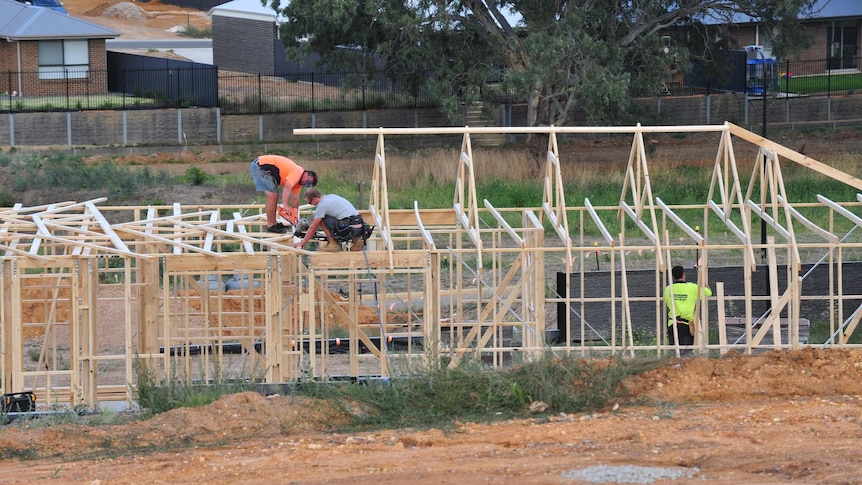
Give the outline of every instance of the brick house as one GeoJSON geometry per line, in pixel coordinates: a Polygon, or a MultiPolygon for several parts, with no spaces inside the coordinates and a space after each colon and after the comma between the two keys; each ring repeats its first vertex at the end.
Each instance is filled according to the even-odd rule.
{"type": "Polygon", "coordinates": [[[0,0],[0,94],[23,96],[46,96],[68,94],[99,94],[107,92],[107,61],[105,39],[118,37],[121,33],[47,8],[31,6],[12,0],[0,0]]]}
{"type": "Polygon", "coordinates": [[[229,70],[267,75],[283,72],[286,59],[285,51],[279,33],[279,18],[271,7],[262,5],[260,0],[234,0],[211,8],[209,14],[212,20],[212,35],[213,63],[223,70],[229,70]]]}
{"type": "MultiPolygon", "coordinates": [[[[832,71],[833,72],[859,72],[860,56],[859,47],[862,42],[860,35],[862,20],[862,0],[819,0],[813,9],[812,14],[802,21],[803,28],[814,35],[814,44],[799,55],[799,61],[820,61],[816,66],[811,64],[808,68],[809,73],[832,71]]],[[[728,29],[735,44],[740,47],[751,45],[762,45],[764,54],[771,58],[772,42],[770,34],[755,20],[748,17],[738,18],[728,29]]]]}

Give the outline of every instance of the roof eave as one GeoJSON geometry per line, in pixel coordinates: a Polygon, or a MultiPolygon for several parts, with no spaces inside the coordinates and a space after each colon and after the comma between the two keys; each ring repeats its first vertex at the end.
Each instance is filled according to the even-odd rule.
{"type": "Polygon", "coordinates": [[[113,35],[106,34],[102,35],[53,35],[31,36],[2,36],[1,38],[8,41],[26,41],[47,40],[70,39],[111,39],[119,37],[122,34],[115,34],[113,35]]]}

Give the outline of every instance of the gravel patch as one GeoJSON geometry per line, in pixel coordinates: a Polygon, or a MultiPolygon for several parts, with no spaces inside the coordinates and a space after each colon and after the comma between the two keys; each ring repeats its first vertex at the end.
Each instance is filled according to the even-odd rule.
{"type": "Polygon", "coordinates": [[[106,9],[101,15],[107,17],[111,17],[124,20],[137,21],[142,21],[147,19],[147,14],[143,9],[131,2],[122,2],[113,5],[106,9]]]}
{"type": "Polygon", "coordinates": [[[583,482],[592,483],[637,484],[651,484],[659,480],[675,480],[679,478],[691,478],[693,471],[689,469],[631,466],[627,465],[617,466],[600,465],[583,469],[566,472],[561,475],[564,480],[578,480],[583,482]]]}

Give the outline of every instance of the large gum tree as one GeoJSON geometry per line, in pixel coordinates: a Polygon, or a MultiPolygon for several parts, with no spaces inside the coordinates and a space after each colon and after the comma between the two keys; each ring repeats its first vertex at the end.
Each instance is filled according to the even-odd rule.
{"type": "Polygon", "coordinates": [[[461,104],[478,100],[513,99],[527,104],[528,125],[565,125],[579,112],[591,123],[626,123],[631,95],[657,92],[669,57],[662,36],[677,35],[686,41],[673,43],[674,55],[683,61],[690,56],[690,50],[707,51],[717,34],[691,35],[710,31],[708,27],[744,15],[753,19],[774,38],[774,52],[780,56],[791,51],[801,38],[798,19],[811,14],[817,0],[617,0],[513,0],[509,1],[467,0],[419,0],[406,2],[391,0],[296,0],[280,4],[277,0],[272,6],[288,19],[281,29],[288,50],[297,54],[305,50],[317,53],[330,68],[369,73],[383,69],[390,78],[416,91],[421,83],[426,83],[447,111],[455,116],[461,104]],[[703,39],[702,46],[692,45],[692,39],[703,39]]]}

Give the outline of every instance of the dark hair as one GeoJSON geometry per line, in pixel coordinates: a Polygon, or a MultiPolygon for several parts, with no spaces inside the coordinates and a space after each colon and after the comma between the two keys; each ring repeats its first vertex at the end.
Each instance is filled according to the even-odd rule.
{"type": "Polygon", "coordinates": [[[311,199],[312,200],[316,197],[320,197],[321,195],[320,191],[318,189],[314,188],[310,188],[305,191],[304,196],[305,199],[307,203],[311,203],[311,199]]]}
{"type": "Polygon", "coordinates": [[[317,185],[318,179],[316,172],[308,170],[305,170],[304,173],[307,174],[307,179],[310,184],[311,187],[315,187],[317,185]]]}
{"type": "Polygon", "coordinates": [[[674,266],[672,269],[672,275],[674,279],[674,280],[678,280],[682,278],[684,275],[684,268],[681,266],[674,266]]]}

